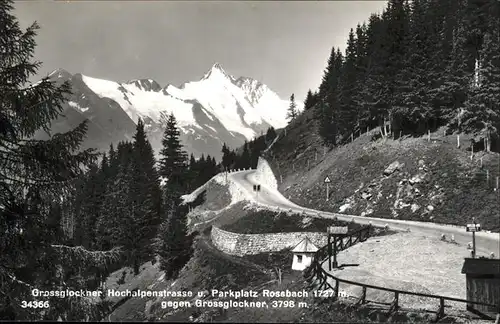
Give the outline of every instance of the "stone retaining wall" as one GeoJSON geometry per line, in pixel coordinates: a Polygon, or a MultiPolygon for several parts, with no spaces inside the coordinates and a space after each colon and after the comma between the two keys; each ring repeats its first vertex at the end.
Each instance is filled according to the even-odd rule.
{"type": "Polygon", "coordinates": [[[212,226],[211,237],[213,243],[216,248],[225,253],[239,256],[256,254],[270,252],[276,252],[288,248],[292,248],[298,244],[303,239],[307,236],[315,245],[319,248],[327,244],[327,237],[326,233],[314,232],[273,233],[267,234],[241,234],[226,231],[214,226],[212,226]]]}

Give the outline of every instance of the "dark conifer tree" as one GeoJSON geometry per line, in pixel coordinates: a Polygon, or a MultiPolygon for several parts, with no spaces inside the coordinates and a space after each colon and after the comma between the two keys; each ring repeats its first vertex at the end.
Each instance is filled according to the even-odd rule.
{"type": "Polygon", "coordinates": [[[466,33],[463,25],[459,25],[454,33],[452,52],[449,59],[447,68],[441,79],[442,81],[440,87],[436,88],[432,95],[434,99],[435,105],[438,105],[442,115],[445,119],[450,121],[450,126],[452,130],[463,131],[462,124],[464,109],[464,103],[467,99],[469,94],[469,89],[474,72],[471,57],[471,53],[467,51],[466,42],[466,33]]]}
{"type": "Polygon", "coordinates": [[[500,29],[496,23],[497,27],[492,25],[491,31],[486,33],[480,53],[481,58],[480,63],[479,82],[478,87],[473,88],[471,95],[465,103],[464,128],[473,132],[480,132],[485,140],[486,151],[491,151],[491,143],[493,138],[497,139],[500,128],[500,37],[500,29]]]}
{"type": "Polygon", "coordinates": [[[59,86],[45,78],[36,84],[30,84],[29,79],[34,76],[40,66],[40,62],[33,62],[37,24],[32,24],[26,31],[22,31],[16,18],[12,14],[14,1],[2,0],[0,4],[0,93],[0,166],[0,229],[0,319],[11,320],[53,320],[74,321],[97,318],[97,309],[94,303],[85,298],[73,297],[44,299],[50,302],[50,308],[43,312],[38,309],[22,307],[24,301],[29,302],[36,299],[31,293],[34,288],[48,291],[85,289],[85,283],[63,280],[70,270],[84,272],[91,267],[103,267],[117,256],[116,252],[89,251],[83,248],[63,245],[63,237],[54,237],[54,204],[68,198],[74,190],[74,182],[98,157],[90,150],[78,151],[87,129],[86,121],[67,133],[53,135],[49,140],[33,140],[36,131],[42,129],[49,133],[50,121],[61,115],[63,103],[70,91],[68,83],[59,86]]]}
{"type": "Polygon", "coordinates": [[[406,65],[405,58],[407,54],[409,37],[409,27],[410,23],[408,2],[405,0],[389,0],[385,16],[387,23],[387,28],[384,45],[389,46],[388,54],[388,58],[386,62],[385,75],[384,82],[386,82],[388,87],[389,104],[386,118],[390,126],[400,128],[401,124],[399,100],[398,95],[399,95],[398,86],[405,81],[400,78],[406,78],[404,69],[406,65]]]}
{"type": "Polygon", "coordinates": [[[327,145],[337,145],[337,137],[339,133],[338,128],[339,118],[337,118],[339,114],[339,80],[341,75],[343,63],[343,57],[339,49],[338,49],[330,59],[323,80],[324,97],[322,97],[321,89],[318,95],[318,102],[315,114],[319,122],[319,133],[327,145]]]}
{"type": "Polygon", "coordinates": [[[156,235],[156,230],[160,224],[161,214],[161,193],[158,174],[155,168],[156,161],[155,160],[153,150],[144,130],[144,123],[139,119],[134,137],[133,148],[133,154],[129,187],[130,223],[126,230],[131,232],[128,236],[133,240],[127,244],[131,258],[130,261],[135,273],[138,274],[140,264],[145,261],[152,259],[153,255],[152,241],[156,235]]]}
{"type": "Polygon", "coordinates": [[[367,128],[371,129],[377,126],[381,126],[381,131],[383,135],[385,134],[383,130],[384,120],[387,114],[387,108],[389,104],[389,88],[386,79],[386,73],[385,69],[389,54],[387,40],[385,36],[387,32],[387,22],[380,16],[374,14],[370,16],[366,34],[366,50],[368,58],[367,67],[364,82],[359,94],[362,99],[360,103],[362,111],[368,112],[367,128]]]}
{"type": "Polygon", "coordinates": [[[270,127],[267,131],[265,137],[267,145],[270,145],[276,137],[277,135],[275,129],[272,127],[270,127]]]}
{"type": "Polygon", "coordinates": [[[95,244],[95,238],[94,234],[97,221],[100,214],[100,209],[105,193],[105,180],[97,164],[93,164],[86,175],[84,182],[83,191],[78,195],[81,195],[81,205],[77,211],[76,218],[75,239],[74,241],[76,245],[81,245],[86,248],[94,248],[95,244]]]}
{"type": "Polygon", "coordinates": [[[318,95],[321,100],[327,97],[337,85],[337,80],[335,76],[336,70],[336,65],[338,58],[338,50],[334,47],[332,47],[331,53],[327,63],[327,67],[326,68],[323,75],[321,85],[320,83],[318,95]]]}
{"type": "Polygon", "coordinates": [[[304,103],[304,110],[307,110],[313,107],[314,104],[314,100],[313,95],[311,89],[309,89],[306,96],[304,103]]]}
{"type": "Polygon", "coordinates": [[[230,168],[232,163],[230,153],[231,152],[227,145],[224,143],[222,147],[222,155],[223,153],[222,160],[222,166],[224,171],[229,171],[230,168]]]}
{"type": "Polygon", "coordinates": [[[241,168],[246,168],[244,169],[251,167],[251,158],[249,148],[249,146],[247,142],[246,141],[243,147],[243,151],[240,159],[241,161],[241,168]]]}
{"type": "Polygon", "coordinates": [[[175,195],[179,196],[185,193],[186,189],[186,184],[188,169],[188,163],[187,156],[180,142],[180,133],[177,127],[177,122],[174,115],[170,114],[167,119],[167,121],[162,142],[163,147],[160,152],[161,157],[160,162],[159,174],[168,179],[167,184],[169,188],[166,192],[170,195],[175,195]]]}
{"type": "Polygon", "coordinates": [[[157,252],[160,257],[160,267],[165,273],[167,279],[175,278],[180,270],[182,268],[189,258],[190,242],[187,235],[187,213],[185,209],[180,207],[180,199],[174,198],[166,204],[165,209],[167,212],[165,220],[160,227],[158,239],[158,248],[157,252]]]}
{"type": "Polygon", "coordinates": [[[395,94],[393,98],[393,116],[396,121],[393,125],[395,126],[394,133],[397,133],[404,128],[412,130],[422,134],[430,129],[430,122],[433,118],[433,112],[429,95],[431,88],[430,72],[431,52],[434,45],[435,39],[433,39],[432,26],[429,22],[429,10],[427,0],[416,0],[412,2],[412,18],[410,24],[410,29],[406,36],[407,39],[405,43],[407,54],[404,58],[406,64],[400,67],[397,78],[395,82],[395,94]]]}
{"type": "Polygon", "coordinates": [[[297,108],[294,95],[293,93],[290,98],[290,102],[287,114],[287,118],[290,121],[294,120],[298,115],[297,108]]]}

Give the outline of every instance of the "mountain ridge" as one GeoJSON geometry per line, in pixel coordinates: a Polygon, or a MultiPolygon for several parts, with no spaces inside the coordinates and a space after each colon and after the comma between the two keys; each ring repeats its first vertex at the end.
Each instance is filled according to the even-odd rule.
{"type": "Polygon", "coordinates": [[[280,128],[286,126],[286,114],[289,104],[288,100],[283,100],[267,86],[259,81],[248,77],[240,77],[236,78],[225,71],[221,64],[216,61],[200,80],[187,82],[177,87],[169,83],[163,86],[155,80],[147,78],[134,79],[124,82],[118,82],[97,78],[79,73],[73,74],[62,68],[55,70],[49,74],[49,78],[58,82],[68,81],[71,85],[72,93],[64,105],[63,116],[53,122],[52,133],[68,131],[87,118],[90,122],[87,138],[83,144],[83,148],[94,147],[101,151],[122,140],[131,140],[139,117],[144,121],[149,139],[157,154],[161,146],[165,117],[171,113],[176,117],[181,134],[181,141],[188,153],[192,153],[197,157],[209,154],[220,160],[222,143],[226,143],[230,147],[235,148],[265,132],[269,127],[280,128]]]}

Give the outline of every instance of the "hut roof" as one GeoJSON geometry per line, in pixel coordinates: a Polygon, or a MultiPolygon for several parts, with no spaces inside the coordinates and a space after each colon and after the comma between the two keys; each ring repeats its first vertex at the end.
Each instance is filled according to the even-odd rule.
{"type": "Polygon", "coordinates": [[[308,237],[305,237],[302,241],[297,244],[292,250],[292,252],[313,253],[317,251],[318,249],[309,239],[308,237]]]}
{"type": "Polygon", "coordinates": [[[482,274],[487,275],[500,275],[500,259],[475,258],[465,258],[465,259],[461,273],[470,274],[478,274],[478,275],[482,274]]]}

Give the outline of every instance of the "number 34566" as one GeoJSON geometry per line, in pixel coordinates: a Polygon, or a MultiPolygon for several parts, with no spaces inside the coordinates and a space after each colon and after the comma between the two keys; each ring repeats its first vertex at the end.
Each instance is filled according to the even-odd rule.
{"type": "Polygon", "coordinates": [[[21,307],[24,308],[47,308],[50,306],[49,301],[22,301],[21,303],[21,307]]]}

